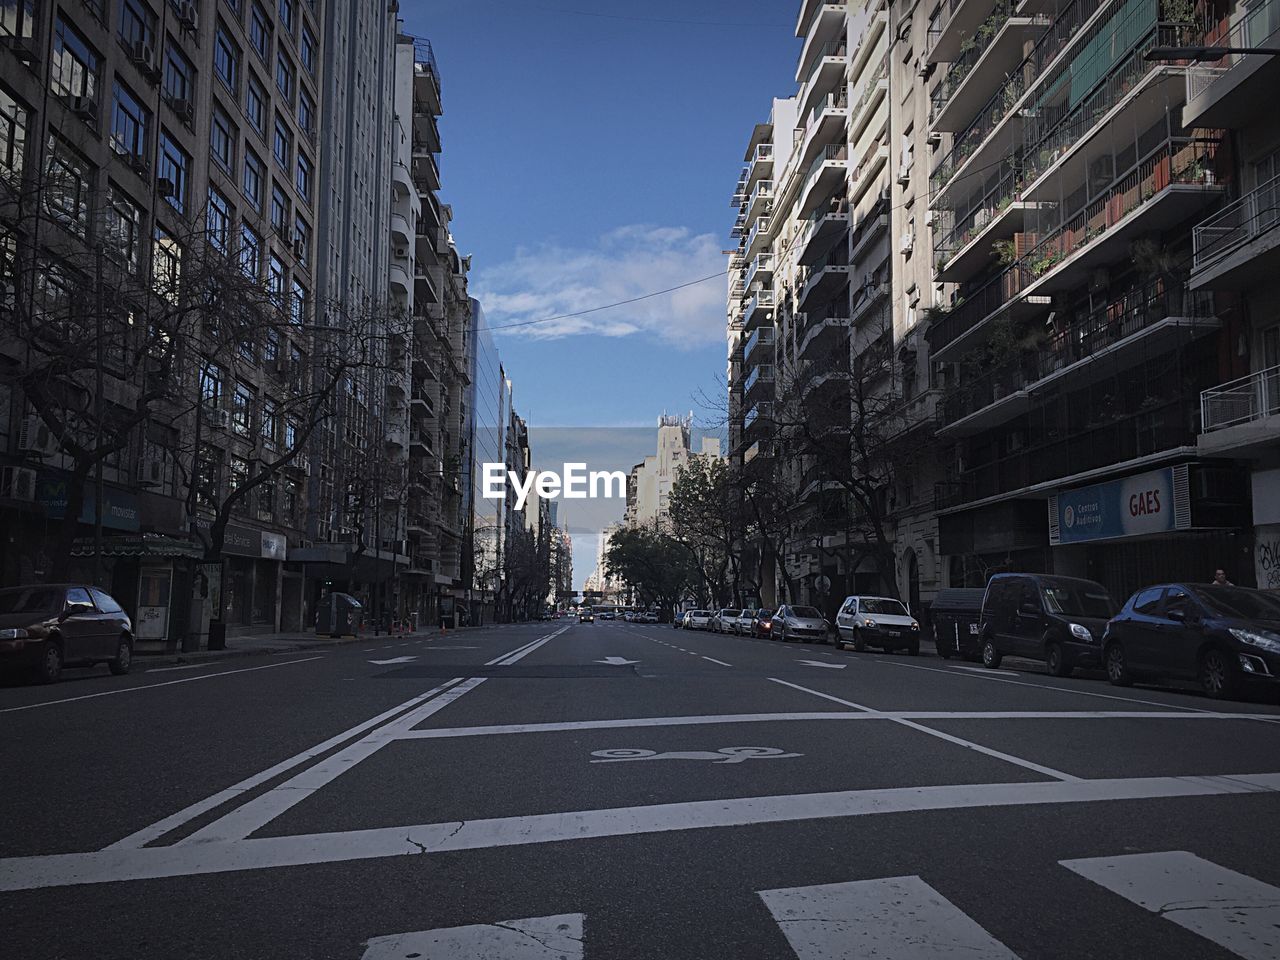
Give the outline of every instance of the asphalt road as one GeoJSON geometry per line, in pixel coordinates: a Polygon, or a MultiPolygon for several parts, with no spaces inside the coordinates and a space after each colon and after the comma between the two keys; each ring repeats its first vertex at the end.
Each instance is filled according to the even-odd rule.
{"type": "Polygon", "coordinates": [[[441,960],[705,960],[882,958],[1271,960],[1280,955],[1280,710],[1272,700],[1219,704],[1185,691],[1046,677],[1032,665],[992,672],[927,656],[861,654],[646,625],[556,622],[457,632],[427,640],[377,639],[337,649],[147,670],[124,678],[78,669],[54,687],[0,686],[0,953],[17,958],[441,960]]]}

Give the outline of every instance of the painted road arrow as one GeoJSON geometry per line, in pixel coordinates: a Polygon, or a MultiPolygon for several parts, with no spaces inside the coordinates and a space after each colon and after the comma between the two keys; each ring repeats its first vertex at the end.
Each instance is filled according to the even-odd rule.
{"type": "Polygon", "coordinates": [[[848,665],[808,660],[798,660],[797,662],[811,666],[820,667],[831,669],[843,669],[848,665]]]}
{"type": "Polygon", "coordinates": [[[635,661],[627,660],[621,657],[612,656],[605,659],[593,661],[597,663],[612,665],[630,665],[638,663],[640,661],[635,661]]]}
{"type": "Polygon", "coordinates": [[[415,656],[403,656],[385,660],[370,660],[369,662],[376,665],[388,665],[412,662],[417,659],[415,656]]]}

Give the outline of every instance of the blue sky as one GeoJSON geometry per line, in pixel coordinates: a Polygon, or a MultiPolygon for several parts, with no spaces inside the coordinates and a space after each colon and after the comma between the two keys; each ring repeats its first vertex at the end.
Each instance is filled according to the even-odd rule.
{"type": "MultiPolygon", "coordinates": [[[[411,0],[400,5],[407,32],[431,39],[443,77],[442,196],[454,209],[453,233],[462,253],[474,255],[470,286],[493,326],[583,310],[723,271],[732,215],[728,202],[753,123],[766,119],[772,96],[790,93],[799,41],[791,35],[798,6],[789,0],[654,0],[644,4],[605,0],[411,0]]],[[[638,304],[499,336],[497,345],[514,384],[517,409],[536,426],[651,426],[662,411],[698,412],[698,393],[718,394],[725,367],[724,282],[722,278],[638,304]]]]}

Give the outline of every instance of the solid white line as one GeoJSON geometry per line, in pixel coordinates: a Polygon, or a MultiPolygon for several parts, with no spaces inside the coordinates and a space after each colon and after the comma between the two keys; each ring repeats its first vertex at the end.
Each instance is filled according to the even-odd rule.
{"type": "Polygon", "coordinates": [[[215,667],[219,665],[217,662],[207,662],[205,663],[200,663],[169,667],[153,668],[142,671],[142,673],[147,674],[162,672],[168,672],[215,667]]]}
{"type": "MultiPolygon", "coordinates": [[[[988,668],[960,665],[958,664],[945,669],[941,672],[948,672],[951,670],[958,670],[991,676],[992,672],[988,668]]],[[[1000,671],[998,678],[1015,677],[1021,676],[1019,673],[1010,671],[1000,671]]]]}
{"type": "Polygon", "coordinates": [[[0,859],[0,891],[209,874],[235,871],[480,849],[685,830],[913,812],[1010,806],[1280,793],[1280,772],[1222,777],[1168,777],[929,786],[712,800],[395,827],[193,845],[183,845],[0,859]]]}
{"type": "Polygon", "coordinates": [[[580,960],[584,955],[584,914],[576,913],[506,921],[495,924],[472,925],[378,937],[368,941],[361,960],[402,960],[406,957],[420,957],[424,960],[481,960],[485,958],[502,958],[506,960],[580,960]]]}
{"type": "Polygon", "coordinates": [[[722,666],[726,667],[730,667],[733,665],[714,658],[703,656],[703,660],[704,659],[722,666]]]}
{"type": "Polygon", "coordinates": [[[1062,865],[1085,878],[1247,960],[1271,960],[1280,955],[1280,888],[1273,886],[1228,869],[1187,852],[1177,851],[1062,861],[1062,865]]]}
{"type": "MultiPolygon", "coordinates": [[[[966,740],[900,717],[886,717],[891,721],[967,749],[1064,781],[1071,781],[1081,779],[1070,774],[966,740]]],[[[880,711],[795,684],[769,677],[773,681],[816,696],[855,708],[869,711],[879,716],[885,716],[880,711]]]]}
{"type": "Polygon", "coordinates": [[[799,960],[856,960],[873,957],[882,960],[922,960],[926,958],[962,957],[966,960],[1019,960],[1015,954],[918,876],[899,877],[761,891],[760,895],[799,960]]]}
{"type": "Polygon", "coordinates": [[[317,656],[307,658],[227,671],[205,675],[117,689],[79,696],[0,709],[0,713],[14,712],[108,696],[203,680],[284,666],[309,662],[324,658],[317,656]]]}

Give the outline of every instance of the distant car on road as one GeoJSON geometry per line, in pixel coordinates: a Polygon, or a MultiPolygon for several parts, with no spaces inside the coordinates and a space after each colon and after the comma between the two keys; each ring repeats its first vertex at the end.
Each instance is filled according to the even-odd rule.
{"type": "Polygon", "coordinates": [[[741,635],[750,635],[753,631],[753,627],[757,611],[751,608],[746,608],[741,610],[734,624],[734,633],[741,635]]]}
{"type": "Polygon", "coordinates": [[[1137,591],[1107,625],[1103,641],[1103,661],[1110,683],[1124,687],[1139,679],[1189,679],[1197,681],[1207,696],[1217,699],[1237,696],[1247,683],[1276,685],[1280,680],[1280,599],[1261,591],[1231,586],[1179,584],[1161,584],[1137,591]]]}
{"type": "Polygon", "coordinates": [[[725,608],[715,612],[711,621],[711,628],[714,632],[721,633],[729,633],[735,631],[737,618],[740,612],[739,610],[725,608]]]}
{"type": "Polygon", "coordinates": [[[687,611],[684,625],[686,629],[708,629],[712,623],[713,612],[708,610],[695,610],[687,611]]]}
{"type": "Polygon", "coordinates": [[[116,601],[106,592],[85,583],[22,586],[0,590],[0,665],[33,669],[37,678],[44,683],[58,680],[65,665],[108,663],[112,674],[125,675],[131,669],[133,638],[131,620],[116,601]]]}
{"type": "Polygon", "coordinates": [[[1004,656],[1009,655],[1045,662],[1049,673],[1059,677],[1069,676],[1075,667],[1101,665],[1102,637],[1108,620],[1116,614],[1118,606],[1103,585],[1090,580],[1042,574],[997,574],[988,582],[981,615],[982,663],[989,668],[997,670],[1004,656]]]}
{"type": "Polygon", "coordinates": [[[828,622],[817,608],[810,606],[802,606],[782,605],[772,617],[771,636],[786,643],[794,639],[803,642],[814,641],[827,642],[829,630],[828,622]]]}
{"type": "Polygon", "coordinates": [[[890,598],[871,596],[850,596],[845,599],[837,614],[835,645],[841,648],[851,643],[856,651],[864,651],[868,645],[879,647],[886,651],[902,649],[913,655],[918,654],[920,642],[920,625],[900,601],[890,598]]]}
{"type": "Polygon", "coordinates": [[[634,622],[650,624],[657,623],[658,621],[658,617],[656,613],[650,612],[644,612],[634,616],[634,622]]]}
{"type": "Polygon", "coordinates": [[[772,634],[772,618],[774,613],[773,609],[763,608],[756,611],[750,631],[751,635],[758,638],[769,638],[772,634]]]}
{"type": "Polygon", "coordinates": [[[593,611],[589,608],[579,610],[579,623],[594,623],[595,619],[593,611]]]}

